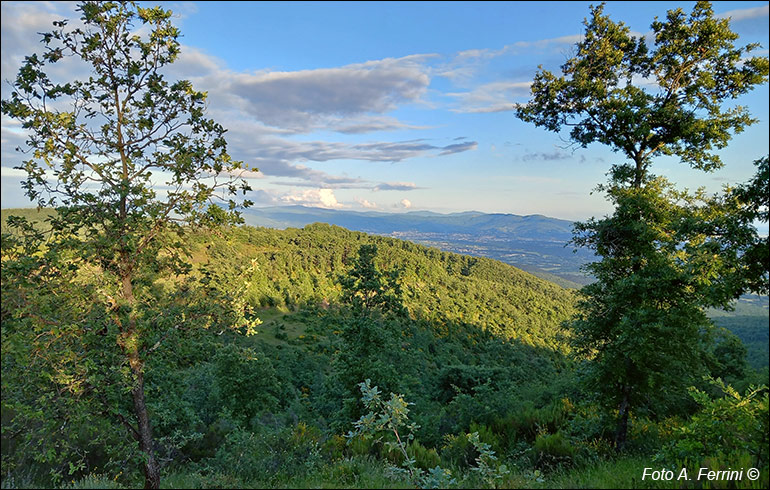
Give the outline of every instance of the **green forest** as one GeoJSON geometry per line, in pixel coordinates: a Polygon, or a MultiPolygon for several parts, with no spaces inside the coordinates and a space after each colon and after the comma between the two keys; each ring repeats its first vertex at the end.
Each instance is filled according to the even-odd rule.
{"type": "Polygon", "coordinates": [[[653,172],[655,158],[667,156],[704,173],[724,165],[717,151],[753,121],[747,107],[724,104],[768,81],[768,58],[749,56],[758,46],[737,46],[727,20],[715,16],[708,2],[698,2],[689,14],[677,8],[651,24],[654,42],[638,37],[594,6],[585,22],[585,35],[558,75],[540,68],[532,84],[530,102],[516,106],[517,118],[571,139],[576,145],[604,144],[623,157],[597,189],[614,206],[611,214],[575,224],[571,245],[593,251],[597,258],[584,269],[596,280],[578,290],[568,289],[497,261],[451,253],[392,238],[364,234],[321,223],[283,230],[244,226],[239,210],[249,206],[250,183],[239,176],[248,167],[228,154],[225,128],[206,116],[206,96],[187,81],[167,81],[163,67],[175,61],[180,49],[172,12],[129,2],[82,2],[82,29],[58,22],[42,38],[42,55],[28,55],[1,110],[28,132],[23,190],[39,208],[2,211],[2,488],[716,488],[767,488],[770,480],[767,317],[731,310],[740,296],[768,293],[768,238],[758,235],[754,222],[768,222],[768,156],[757,155],[755,177],[715,195],[682,189],[653,172]],[[63,83],[48,77],[67,56],[90,64],[94,76],[63,83]],[[632,83],[639,77],[656,79],[655,89],[632,83]],[[169,179],[160,191],[153,171],[169,179]]]}
{"type": "MultiPolygon", "coordinates": [[[[740,458],[765,457],[759,449],[768,436],[762,394],[743,395],[750,385],[767,384],[768,368],[754,369],[746,363],[746,347],[728,331],[712,327],[706,374],[732,384],[741,392],[731,399],[707,380],[689,376],[705,399],[694,399],[687,390],[670,393],[671,412],[633,414],[629,448],[619,457],[612,448],[613,416],[580,388],[581,363],[572,357],[568,329],[562,325],[575,313],[576,293],[494,260],[453,254],[395,239],[366,235],[321,223],[301,229],[276,230],[243,226],[191,231],[184,238],[192,270],[183,276],[147,275],[152,287],[142,300],[144,313],[165,327],[147,339],[146,391],[163,475],[162,485],[168,488],[361,487],[366,488],[413,487],[413,477],[403,472],[405,457],[397,450],[392,430],[347,437],[366,410],[359,384],[367,379],[385,395],[399,394],[409,408],[398,430],[406,451],[428,487],[622,487],[638,482],[644,466],[681,464],[682,447],[715,468],[742,463],[740,458]],[[699,452],[689,447],[727,434],[763,417],[766,424],[745,441],[740,436],[716,462],[706,446],[699,452]],[[725,411],[717,435],[689,426],[688,419],[716,408],[725,411]],[[353,299],[374,290],[391,303],[364,306],[353,299]],[[243,325],[231,325],[233,303],[241,310],[243,325]],[[356,269],[368,267],[369,276],[357,277],[356,269]]],[[[121,368],[107,368],[117,349],[101,316],[111,307],[106,279],[93,269],[47,272],[28,254],[21,230],[6,227],[3,242],[3,475],[5,487],[58,486],[76,488],[135,486],[141,484],[140,455],[120,419],[131,417],[121,368]],[[95,359],[85,355],[87,348],[99,351],[95,359]]],[[[5,210],[2,217],[25,216],[42,231],[47,210],[5,210]]],[[[752,345],[761,352],[763,324],[742,327],[761,339],[752,345]]]]}

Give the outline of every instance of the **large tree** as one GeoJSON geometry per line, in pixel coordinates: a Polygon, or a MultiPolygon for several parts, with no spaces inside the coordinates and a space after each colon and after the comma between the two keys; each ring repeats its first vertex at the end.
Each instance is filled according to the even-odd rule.
{"type": "Polygon", "coordinates": [[[601,220],[591,220],[576,226],[575,243],[594,249],[603,260],[588,267],[598,281],[583,289],[580,313],[574,324],[576,350],[593,360],[588,379],[601,400],[619,411],[615,440],[618,450],[625,444],[630,410],[661,403],[658,394],[686,369],[695,370],[698,359],[696,340],[706,322],[701,308],[708,306],[725,306],[749,285],[741,279],[741,259],[756,233],[748,226],[731,226],[728,218],[742,211],[723,200],[673,191],[669,183],[651,174],[650,168],[656,157],[673,156],[695,168],[709,172],[724,165],[718,153],[735,134],[754,122],[746,107],[725,105],[767,80],[768,58],[747,56],[758,45],[736,46],[737,35],[729,29],[729,20],[716,18],[709,2],[698,2],[689,16],[680,9],[668,11],[665,20],[654,19],[650,36],[635,37],[624,23],[612,21],[604,12],[604,6],[593,7],[585,25],[584,39],[576,45],[575,54],[563,64],[561,76],[540,68],[532,84],[532,100],[517,107],[517,117],[556,133],[568,128],[572,143],[584,147],[596,142],[608,146],[626,160],[611,167],[609,185],[601,187],[615,206],[615,213],[601,220]]]}
{"type": "Polygon", "coordinates": [[[187,269],[177,238],[189,224],[238,222],[237,203],[232,195],[249,189],[246,181],[238,177],[245,166],[228,155],[224,127],[205,116],[206,93],[195,91],[189,81],[167,81],[163,70],[179,56],[179,32],[171,22],[171,12],[160,8],[142,8],[132,2],[82,2],[77,9],[82,13],[80,28],[68,28],[66,21],[55,22],[53,31],[42,34],[44,53],[27,56],[14,82],[10,98],[2,101],[2,112],[21,123],[28,136],[25,151],[29,156],[22,166],[28,176],[23,185],[28,196],[42,206],[55,206],[57,213],[51,222],[54,236],[48,246],[64,244],[79,266],[95,267],[117,286],[109,300],[108,317],[119,354],[117,361],[127,370],[135,423],[125,421],[143,453],[146,487],[159,488],[159,474],[144,387],[146,357],[163,337],[155,334],[162,322],[142,312],[144,306],[153,304],[151,274],[163,269],[179,274],[187,269]],[[85,73],[80,79],[65,80],[63,73],[85,73]],[[224,208],[217,205],[216,198],[223,200],[224,208]]]}
{"type": "MultiPolygon", "coordinates": [[[[770,169],[770,157],[766,156],[755,161],[757,171],[750,181],[733,189],[728,198],[736,199],[739,206],[743,205],[743,212],[735,221],[739,224],[750,224],[756,221],[763,222],[766,226],[770,221],[770,169]]],[[[750,288],[758,293],[767,295],[770,289],[770,235],[763,238],[757,237],[743,256],[746,272],[745,276],[750,288]]]]}

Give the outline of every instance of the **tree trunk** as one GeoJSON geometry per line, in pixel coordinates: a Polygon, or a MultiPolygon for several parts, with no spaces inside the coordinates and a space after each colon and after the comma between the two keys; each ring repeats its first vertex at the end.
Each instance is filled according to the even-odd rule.
{"type": "Polygon", "coordinates": [[[145,453],[145,464],[144,468],[146,489],[156,489],[160,488],[160,482],[159,467],[154,452],[151,426],[150,424],[145,401],[143,379],[143,374],[134,372],[135,380],[135,385],[132,390],[135,414],[137,418],[140,450],[145,453]]]}
{"type": "Polygon", "coordinates": [[[626,443],[628,426],[629,412],[629,388],[627,384],[622,388],[623,396],[619,407],[618,420],[615,437],[615,446],[616,452],[620,452],[623,450],[626,443]]]}
{"type": "Polygon", "coordinates": [[[137,424],[137,437],[140,449],[144,454],[145,489],[160,489],[160,482],[159,467],[154,454],[152,431],[145,400],[143,373],[144,364],[139,355],[139,348],[140,340],[138,336],[134,309],[135,301],[131,279],[131,275],[127,274],[122,277],[123,295],[130,305],[132,309],[129,315],[128,328],[122,329],[120,336],[119,343],[126,356],[133,375],[132,397],[137,424]]]}
{"type": "Polygon", "coordinates": [[[645,167],[643,159],[640,157],[634,159],[635,161],[635,168],[633,188],[637,189],[641,189],[643,182],[645,171],[645,167]]]}

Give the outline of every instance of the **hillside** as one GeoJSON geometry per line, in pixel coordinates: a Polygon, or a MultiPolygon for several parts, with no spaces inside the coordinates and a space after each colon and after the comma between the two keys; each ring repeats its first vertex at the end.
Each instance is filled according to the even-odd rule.
{"type": "Polygon", "coordinates": [[[556,334],[560,331],[559,322],[570,316],[573,295],[559,286],[497,261],[454,254],[396,239],[374,236],[324,224],[313,224],[301,229],[274,230],[246,227],[234,229],[231,242],[202,240],[207,246],[205,255],[196,256],[196,261],[210,260],[233,267],[255,260],[259,271],[250,280],[251,284],[246,293],[250,302],[261,307],[279,306],[294,309],[310,305],[338,303],[340,288],[335,283],[337,276],[346,272],[358,249],[363,244],[373,243],[378,246],[381,267],[385,270],[400,269],[405,305],[414,316],[467,323],[500,337],[520,340],[533,345],[554,345],[556,334]]]}
{"type": "MultiPolygon", "coordinates": [[[[571,358],[563,322],[574,313],[576,293],[493,259],[452,253],[401,240],[318,223],[284,230],[249,227],[190,231],[183,237],[192,267],[188,275],[163,275],[149,269],[137,287],[148,331],[147,397],[168,486],[190,488],[341,487],[391,488],[405,483],[392,469],[404,461],[384,443],[360,437],[343,438],[366,411],[358,384],[367,378],[385,394],[402,393],[413,429],[401,427],[402,435],[414,434],[408,453],[424,471],[438,466],[450,470],[464,488],[484,486],[477,470],[479,451],[466,436],[472,432],[515,471],[503,480],[506,487],[541,487],[585,478],[588,486],[608,485],[608,475],[615,474],[612,486],[625,486],[645,463],[635,458],[612,461],[604,437],[611,432],[611,422],[579,388],[580,363],[571,358]],[[393,279],[395,306],[361,310],[349,301],[346,280],[362,261],[361,249],[377,246],[372,270],[393,279]],[[240,326],[245,321],[260,323],[252,333],[240,326]]],[[[3,480],[3,485],[29,487],[57,484],[65,471],[84,486],[133,486],[142,476],[119,463],[137,455],[120,421],[128,407],[119,369],[98,370],[99,362],[81,360],[84,344],[109,359],[118,349],[110,333],[108,280],[95,267],[73,264],[38,283],[39,265],[33,274],[22,273],[32,257],[3,249],[3,467],[16,480],[3,480]],[[51,387],[70,390],[76,397],[49,396],[51,387]],[[64,331],[49,325],[67,322],[64,331]]],[[[636,420],[635,449],[661,446],[654,415],[636,420]]],[[[37,211],[3,210],[3,217],[13,213],[37,220],[37,211]]],[[[686,405],[684,392],[672,394],[671,402],[686,405]]]]}
{"type": "Polygon", "coordinates": [[[540,215],[523,216],[499,213],[491,214],[472,211],[468,212],[444,214],[422,211],[401,213],[363,212],[296,206],[250,208],[244,215],[247,224],[281,229],[291,227],[301,228],[315,222],[328,223],[352,230],[404,239],[453,252],[482,257],[488,257],[510,264],[568,288],[578,288],[590,280],[581,272],[580,267],[591,259],[592,255],[584,250],[574,251],[572,247],[566,245],[572,236],[572,222],[540,215]]]}
{"type": "MultiPolygon", "coordinates": [[[[176,327],[157,337],[159,349],[148,365],[149,372],[162,372],[163,376],[148,376],[146,389],[158,439],[177,455],[167,471],[196,472],[190,461],[218,474],[233,474],[234,468],[223,456],[237,450],[237,438],[248,436],[269,445],[268,438],[290,436],[298,420],[318,433],[313,441],[325,441],[324,459],[336,454],[352,457],[383,453],[382,445],[347,447],[338,435],[349,431],[361,412],[357,384],[367,378],[386,392],[402,392],[412,405],[412,419],[422,427],[415,432],[430,459],[452,438],[479,424],[522,423],[522,437],[531,438],[533,424],[561,414],[560,399],[570,391],[574,380],[561,325],[573,312],[574,293],[508,265],[489,259],[458,255],[388,237],[368,235],[325,224],[314,224],[301,229],[276,230],[250,227],[189,233],[186,238],[193,268],[189,277],[157,277],[151,285],[154,299],[147,314],[175,326],[212,318],[182,336],[176,327]],[[362,317],[342,301],[341,280],[357,261],[360,247],[369,244],[377,246],[377,268],[386,273],[398,273],[404,312],[376,312],[362,317]],[[220,323],[219,302],[227,296],[247,310],[247,316],[262,321],[253,337],[234,333],[220,323]],[[517,422],[517,411],[528,417],[517,422]]],[[[98,320],[103,296],[100,278],[88,267],[76,273],[77,286],[63,281],[54,296],[41,296],[42,290],[31,289],[25,276],[4,275],[3,403],[16,417],[4,421],[3,445],[9,468],[43,468],[18,446],[55,444],[47,424],[36,423],[37,391],[48,386],[48,368],[69,380],[80,378],[79,365],[39,364],[33,378],[14,367],[37,340],[32,329],[16,328],[31,320],[5,308],[18,298],[37,297],[44,311],[50,299],[66,312],[98,320]]],[[[94,408],[89,416],[53,429],[73,446],[90,448],[89,471],[129,456],[135,447],[121,440],[122,425],[110,425],[110,410],[97,395],[116,397],[105,378],[102,388],[87,389],[77,406],[94,408]],[[98,424],[101,436],[93,441],[82,438],[98,424]]],[[[238,474],[258,486],[275,484],[264,479],[270,459],[261,449],[254,452],[251,469],[238,474]]],[[[58,351],[79,355],[81,338],[65,336],[54,340],[58,351]]],[[[446,451],[447,463],[466,467],[467,442],[446,451]]],[[[304,463],[288,458],[277,471],[286,480],[304,463]]],[[[117,348],[106,336],[85,337],[109,355],[117,348]]],[[[56,403],[51,421],[70,410],[56,403]]],[[[54,469],[77,460],[55,457],[54,469]]],[[[312,441],[294,441],[302,455],[312,441]]],[[[35,485],[46,481],[45,471],[36,475],[35,485]]],[[[510,443],[502,441],[495,447],[502,452],[510,443]]]]}

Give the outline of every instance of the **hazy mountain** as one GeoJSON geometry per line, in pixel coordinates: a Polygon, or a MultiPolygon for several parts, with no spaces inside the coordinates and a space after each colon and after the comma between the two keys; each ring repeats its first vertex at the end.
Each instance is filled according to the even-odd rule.
{"type": "Polygon", "coordinates": [[[566,246],[572,235],[572,222],[540,215],[491,214],[474,211],[444,214],[427,211],[397,213],[345,211],[301,206],[251,208],[244,214],[247,224],[282,229],[290,227],[300,228],[315,222],[324,222],[357,231],[400,238],[454,252],[497,259],[528,271],[566,287],[578,287],[589,280],[580,270],[580,266],[591,260],[591,254],[585,250],[574,252],[572,246],[566,246]]]}
{"type": "Polygon", "coordinates": [[[540,215],[488,214],[474,211],[458,213],[442,214],[426,211],[419,211],[403,213],[366,212],[346,211],[299,206],[254,208],[247,211],[247,224],[279,228],[296,227],[300,228],[314,222],[324,222],[359,231],[380,234],[389,234],[395,232],[410,232],[483,235],[492,234],[499,237],[506,236],[521,240],[526,239],[565,242],[571,237],[572,222],[540,215]]]}

